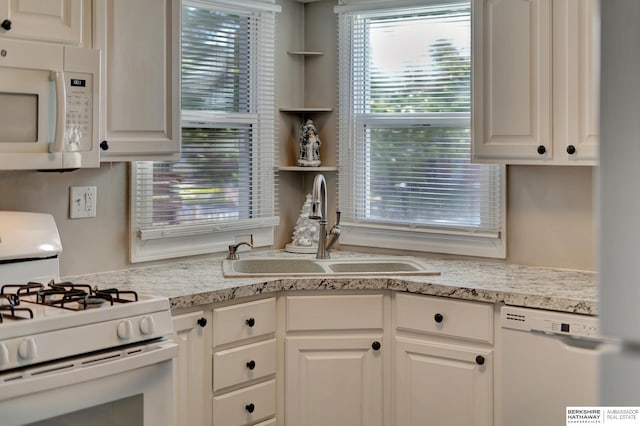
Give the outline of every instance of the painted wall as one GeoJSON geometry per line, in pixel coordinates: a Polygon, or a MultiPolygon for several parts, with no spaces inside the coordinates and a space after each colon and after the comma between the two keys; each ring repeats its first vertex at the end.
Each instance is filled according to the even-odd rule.
{"type": "MultiPolygon", "coordinates": [[[[61,275],[68,275],[130,268],[127,237],[128,217],[128,163],[106,163],[99,169],[88,169],[67,173],[46,173],[30,171],[0,172],[0,209],[45,212],[53,214],[60,230],[64,251],[61,257],[61,275]],[[95,185],[98,189],[96,218],[68,219],[69,187],[74,185],[95,185]]],[[[509,166],[508,171],[508,262],[539,266],[595,270],[596,249],[593,182],[595,169],[590,167],[526,166],[509,166]]],[[[335,80],[336,59],[335,54],[336,32],[332,0],[304,4],[292,0],[279,0],[284,12],[279,16],[277,64],[277,106],[337,106],[335,80]],[[326,55],[305,62],[286,53],[287,50],[298,50],[305,47],[310,50],[324,50],[326,55]],[[304,15],[314,17],[305,23],[304,15]]],[[[281,225],[276,236],[276,247],[281,248],[288,242],[306,193],[310,191],[313,173],[280,172],[280,205],[281,225]]],[[[335,165],[335,125],[337,114],[335,110],[323,123],[321,134],[323,138],[322,160],[335,165]]],[[[298,123],[297,118],[280,114],[281,124],[279,128],[281,141],[294,138],[298,123]]],[[[280,150],[281,164],[285,164],[289,147],[285,146],[280,150]]],[[[335,177],[328,174],[329,188],[335,188],[335,177]]],[[[335,205],[334,197],[329,204],[330,211],[335,205]]]]}
{"type": "Polygon", "coordinates": [[[52,214],[55,218],[62,240],[61,271],[62,275],[121,269],[129,266],[127,237],[128,217],[128,163],[106,163],[99,169],[85,169],[64,173],[55,173],[28,171],[10,172],[0,172],[0,210],[32,211],[52,214]],[[69,219],[69,186],[97,186],[97,214],[96,218],[69,219]]]}

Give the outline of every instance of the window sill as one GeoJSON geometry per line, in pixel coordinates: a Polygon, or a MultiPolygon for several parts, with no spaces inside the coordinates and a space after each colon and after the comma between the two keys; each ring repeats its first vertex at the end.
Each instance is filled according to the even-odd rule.
{"type": "Polygon", "coordinates": [[[188,235],[146,240],[141,240],[136,232],[131,232],[131,259],[132,263],[211,253],[228,251],[228,245],[235,244],[241,240],[249,240],[249,234],[253,234],[254,247],[273,246],[274,227],[269,226],[226,231],[206,233],[197,235],[188,235]]]}
{"type": "Polygon", "coordinates": [[[423,231],[389,229],[377,227],[369,227],[361,225],[353,226],[342,224],[341,231],[340,243],[347,245],[383,248],[413,251],[438,253],[502,259],[506,258],[506,236],[503,231],[498,238],[481,235],[475,235],[471,233],[463,235],[459,234],[446,234],[423,231]]]}

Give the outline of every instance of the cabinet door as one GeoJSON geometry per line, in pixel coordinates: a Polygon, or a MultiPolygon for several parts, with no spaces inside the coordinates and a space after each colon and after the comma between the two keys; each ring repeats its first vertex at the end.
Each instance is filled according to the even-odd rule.
{"type": "Polygon", "coordinates": [[[90,28],[91,9],[90,0],[0,0],[0,23],[6,20],[10,21],[11,26],[9,30],[5,28],[0,31],[0,37],[59,43],[77,46],[84,45],[89,42],[90,28]]]}
{"type": "Polygon", "coordinates": [[[553,157],[551,118],[552,110],[551,90],[552,86],[551,49],[551,0],[474,0],[473,5],[473,97],[473,159],[482,162],[501,162],[516,163],[549,159],[553,157]]]}
{"type": "Polygon", "coordinates": [[[553,2],[553,33],[554,37],[553,76],[554,87],[553,91],[554,115],[553,133],[555,149],[554,163],[574,163],[595,165],[598,157],[599,123],[599,79],[600,57],[600,9],[598,0],[565,0],[553,2]]]}
{"type": "Polygon", "coordinates": [[[285,373],[285,424],[300,426],[352,426],[356,425],[379,426],[383,425],[383,361],[384,343],[376,350],[371,347],[374,342],[383,343],[381,335],[367,337],[346,335],[336,337],[319,336],[309,337],[286,337],[285,373]]]}
{"type": "Polygon", "coordinates": [[[417,340],[396,338],[395,375],[395,424],[405,426],[492,426],[492,349],[474,349],[457,346],[443,345],[417,340]]]}
{"type": "Polygon", "coordinates": [[[205,401],[210,401],[210,391],[207,397],[205,378],[207,377],[206,368],[210,363],[205,363],[205,342],[202,318],[205,318],[202,311],[173,316],[173,322],[175,334],[174,340],[178,343],[178,355],[174,362],[174,426],[191,425],[196,426],[205,424],[205,401]]]}
{"type": "Polygon", "coordinates": [[[102,151],[101,159],[105,161],[118,161],[160,159],[167,160],[180,150],[180,99],[179,95],[180,39],[180,0],[138,0],[131,2],[108,0],[96,0],[96,45],[103,53],[101,99],[100,138],[108,144],[108,149],[102,151]]]}

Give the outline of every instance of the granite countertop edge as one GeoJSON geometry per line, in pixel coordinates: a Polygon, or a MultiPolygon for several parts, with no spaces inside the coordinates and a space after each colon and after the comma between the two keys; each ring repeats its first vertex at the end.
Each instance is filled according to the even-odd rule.
{"type": "MultiPolygon", "coordinates": [[[[441,296],[463,300],[495,303],[589,315],[598,315],[597,292],[597,274],[593,272],[537,267],[487,261],[430,259],[420,259],[441,275],[384,277],[378,276],[279,278],[225,278],[222,274],[222,257],[211,256],[156,265],[139,267],[116,271],[64,277],[79,282],[84,281],[101,288],[117,286],[153,296],[168,297],[172,310],[192,308],[259,295],[274,294],[285,291],[335,290],[400,291],[424,295],[441,296]]],[[[302,256],[278,251],[270,251],[244,256],[285,256],[294,259],[302,256]]],[[[374,256],[360,253],[336,252],[335,256],[342,257],[374,256]]]]}

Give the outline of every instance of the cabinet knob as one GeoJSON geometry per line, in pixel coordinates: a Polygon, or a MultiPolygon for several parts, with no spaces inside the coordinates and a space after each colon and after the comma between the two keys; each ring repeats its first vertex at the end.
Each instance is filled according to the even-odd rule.
{"type": "Polygon", "coordinates": [[[199,326],[204,328],[207,324],[207,319],[204,317],[202,317],[197,320],[197,323],[199,326]]]}
{"type": "Polygon", "coordinates": [[[8,19],[4,19],[0,25],[4,30],[8,31],[12,29],[12,22],[8,19]]]}
{"type": "Polygon", "coordinates": [[[539,145],[537,148],[537,153],[541,155],[545,154],[546,152],[546,147],[543,145],[539,145]]]}
{"type": "Polygon", "coordinates": [[[245,405],[245,407],[246,411],[251,414],[252,413],[255,411],[255,405],[252,403],[245,405]]]}
{"type": "Polygon", "coordinates": [[[443,315],[439,313],[436,313],[434,316],[434,321],[437,323],[442,323],[444,319],[443,315]]]}
{"type": "Polygon", "coordinates": [[[250,361],[246,363],[246,367],[250,370],[254,370],[256,364],[254,360],[250,360],[250,361]]]}
{"type": "Polygon", "coordinates": [[[571,155],[575,154],[576,150],[575,146],[573,145],[568,145],[566,148],[566,152],[570,155],[571,155]]]}
{"type": "Polygon", "coordinates": [[[381,346],[381,343],[377,341],[374,341],[371,346],[373,350],[377,351],[380,350],[381,346]]]}
{"type": "Polygon", "coordinates": [[[101,149],[105,151],[109,149],[109,145],[107,141],[105,140],[101,142],[99,146],[100,146],[101,149]]]}
{"type": "Polygon", "coordinates": [[[483,356],[479,355],[477,356],[476,356],[475,360],[478,365],[483,365],[485,362],[485,358],[483,356]]]}
{"type": "Polygon", "coordinates": [[[250,326],[248,327],[253,327],[255,324],[255,320],[254,318],[250,318],[245,321],[246,325],[250,326]]]}

